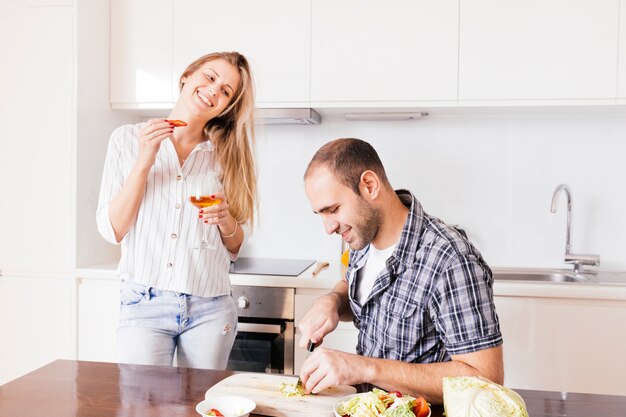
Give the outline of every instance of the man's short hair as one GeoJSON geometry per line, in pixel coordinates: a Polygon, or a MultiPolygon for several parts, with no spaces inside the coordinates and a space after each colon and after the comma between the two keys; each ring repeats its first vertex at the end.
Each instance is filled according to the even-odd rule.
{"type": "Polygon", "coordinates": [[[320,148],[313,157],[306,170],[304,176],[305,180],[315,168],[322,166],[326,166],[338,178],[340,182],[349,187],[358,195],[360,195],[359,186],[361,175],[365,170],[370,170],[376,173],[385,187],[391,188],[382,163],[375,149],[368,143],[362,140],[354,138],[340,138],[327,143],[320,148]]]}

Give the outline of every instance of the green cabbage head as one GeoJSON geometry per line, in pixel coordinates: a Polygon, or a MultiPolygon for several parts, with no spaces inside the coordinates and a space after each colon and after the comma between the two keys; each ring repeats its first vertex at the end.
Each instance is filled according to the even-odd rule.
{"type": "Polygon", "coordinates": [[[484,378],[478,377],[443,377],[443,385],[444,407],[446,417],[529,417],[524,401],[516,392],[484,378]]]}

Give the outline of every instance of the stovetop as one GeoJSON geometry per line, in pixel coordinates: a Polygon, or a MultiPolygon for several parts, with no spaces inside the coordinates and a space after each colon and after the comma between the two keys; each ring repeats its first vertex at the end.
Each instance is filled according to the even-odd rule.
{"type": "Polygon", "coordinates": [[[293,277],[298,276],[315,263],[315,260],[287,259],[256,258],[246,257],[239,257],[230,267],[230,273],[237,274],[268,275],[293,277]]]}

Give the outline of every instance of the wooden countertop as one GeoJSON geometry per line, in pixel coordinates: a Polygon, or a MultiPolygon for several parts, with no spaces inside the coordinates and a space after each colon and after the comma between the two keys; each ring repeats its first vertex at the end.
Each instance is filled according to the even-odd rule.
{"type": "MultiPolygon", "coordinates": [[[[195,405],[202,400],[207,389],[235,372],[165,367],[63,360],[58,360],[8,383],[0,387],[0,417],[40,417],[44,416],[59,417],[108,417],[197,416],[195,405]]],[[[626,409],[626,397],[586,394],[568,394],[564,397],[561,393],[523,390],[517,390],[527,403],[529,414],[533,417],[577,417],[622,415],[626,409]]],[[[432,417],[443,417],[443,411],[441,407],[434,407],[432,417]]]]}

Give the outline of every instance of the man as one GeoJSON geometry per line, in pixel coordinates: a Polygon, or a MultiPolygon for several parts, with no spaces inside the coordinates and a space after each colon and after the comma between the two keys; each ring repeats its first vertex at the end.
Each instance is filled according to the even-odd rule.
{"type": "Polygon", "coordinates": [[[405,190],[394,191],[387,178],[382,163],[372,146],[360,139],[338,139],[321,146],[311,161],[304,175],[305,191],[314,212],[321,216],[326,232],[339,234],[351,249],[346,277],[339,282],[330,293],[318,298],[298,326],[302,334],[299,346],[305,347],[309,340],[317,344],[337,327],[339,320],[353,320],[359,331],[356,355],[320,347],[311,354],[302,366],[300,376],[307,392],[317,393],[332,385],[370,383],[383,389],[424,396],[430,403],[442,403],[442,376],[479,375],[499,383],[503,382],[502,339],[493,300],[491,271],[476,248],[457,230],[424,212],[420,204],[411,193],[405,190]]]}

